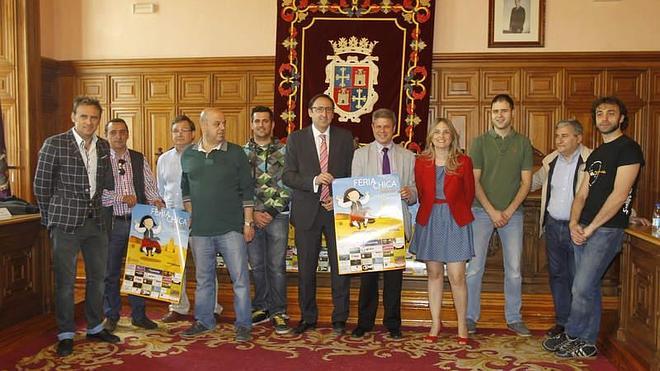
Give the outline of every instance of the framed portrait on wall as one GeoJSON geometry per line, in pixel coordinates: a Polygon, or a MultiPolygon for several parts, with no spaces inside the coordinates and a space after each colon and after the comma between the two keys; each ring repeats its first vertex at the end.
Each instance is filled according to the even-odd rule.
{"type": "Polygon", "coordinates": [[[545,0],[489,0],[489,47],[544,47],[545,12],[545,0]]]}

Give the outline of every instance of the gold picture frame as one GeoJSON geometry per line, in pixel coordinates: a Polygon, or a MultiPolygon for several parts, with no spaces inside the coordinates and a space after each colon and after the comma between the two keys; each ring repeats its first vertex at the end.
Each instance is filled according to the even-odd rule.
{"type": "Polygon", "coordinates": [[[488,48],[513,47],[544,47],[545,25],[545,0],[489,0],[489,35],[488,48]]]}

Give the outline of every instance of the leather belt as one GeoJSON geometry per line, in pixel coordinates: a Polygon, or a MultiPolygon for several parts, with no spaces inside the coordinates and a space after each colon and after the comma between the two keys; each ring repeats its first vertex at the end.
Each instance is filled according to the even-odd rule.
{"type": "Polygon", "coordinates": [[[113,215],[113,218],[116,219],[127,221],[130,221],[131,219],[131,214],[127,214],[123,215],[113,215]]]}

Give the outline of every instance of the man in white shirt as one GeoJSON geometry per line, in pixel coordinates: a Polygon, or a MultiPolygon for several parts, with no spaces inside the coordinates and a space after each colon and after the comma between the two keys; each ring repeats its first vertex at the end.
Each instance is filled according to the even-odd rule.
{"type": "MultiPolygon", "coordinates": [[[[157,180],[158,192],[162,196],[167,208],[175,208],[180,210],[184,210],[183,205],[181,187],[181,155],[186,148],[192,143],[195,135],[195,125],[191,119],[185,115],[180,115],[175,117],[171,124],[171,131],[174,147],[161,155],[158,160],[157,165],[157,180]]],[[[184,271],[183,281],[184,285],[182,290],[180,302],[169,306],[169,313],[161,319],[162,322],[169,323],[183,320],[190,310],[190,303],[185,288],[186,276],[184,271]]],[[[217,291],[215,301],[216,302],[215,313],[219,316],[222,312],[223,308],[217,301],[217,291]]]]}

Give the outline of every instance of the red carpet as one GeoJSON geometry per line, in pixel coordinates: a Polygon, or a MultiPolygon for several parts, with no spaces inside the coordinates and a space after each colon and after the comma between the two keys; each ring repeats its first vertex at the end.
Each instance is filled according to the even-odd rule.
{"type": "Polygon", "coordinates": [[[269,324],[257,326],[253,329],[253,341],[246,343],[235,343],[232,323],[222,322],[215,331],[193,339],[183,338],[177,335],[189,325],[188,321],[161,325],[159,329],[150,331],[136,329],[130,325],[130,319],[122,318],[116,333],[123,341],[116,345],[86,341],[82,331],[77,333],[73,356],[59,358],[55,356],[54,335],[52,331],[23,346],[19,351],[0,357],[0,369],[32,370],[37,369],[77,369],[122,370],[151,369],[208,370],[212,369],[235,370],[289,370],[330,368],[334,370],[376,369],[383,370],[426,370],[439,369],[462,370],[491,369],[514,370],[615,370],[603,356],[591,361],[562,360],[542,350],[540,344],[542,337],[521,338],[501,330],[482,330],[471,339],[471,344],[464,348],[455,343],[455,329],[443,330],[439,343],[429,344],[422,341],[426,328],[403,328],[404,338],[399,340],[389,339],[382,329],[369,333],[362,339],[357,340],[346,334],[340,337],[334,336],[330,328],[321,328],[301,335],[276,335],[269,324]]]}

